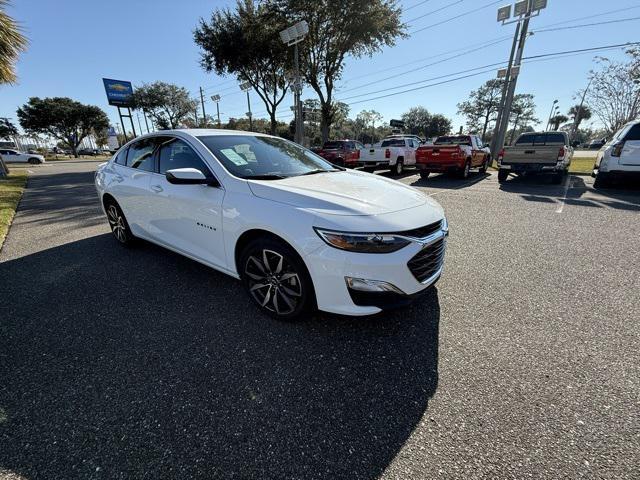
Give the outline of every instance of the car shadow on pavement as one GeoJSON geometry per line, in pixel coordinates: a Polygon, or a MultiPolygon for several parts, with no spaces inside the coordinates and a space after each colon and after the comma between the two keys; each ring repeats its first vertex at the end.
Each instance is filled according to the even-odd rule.
{"type": "Polygon", "coordinates": [[[0,263],[0,448],[0,472],[11,472],[24,478],[377,478],[394,458],[424,414],[438,385],[438,347],[440,310],[437,290],[432,288],[423,300],[404,310],[370,318],[349,318],[318,314],[298,323],[283,323],[266,318],[251,305],[239,282],[183,257],[147,243],[126,250],[106,233],[0,263]]]}
{"type": "Polygon", "coordinates": [[[411,186],[418,187],[428,187],[436,189],[450,189],[452,190],[468,188],[491,176],[489,173],[483,173],[471,171],[467,179],[458,178],[455,174],[450,174],[446,173],[442,174],[432,174],[427,179],[419,178],[410,184],[411,186]]]}

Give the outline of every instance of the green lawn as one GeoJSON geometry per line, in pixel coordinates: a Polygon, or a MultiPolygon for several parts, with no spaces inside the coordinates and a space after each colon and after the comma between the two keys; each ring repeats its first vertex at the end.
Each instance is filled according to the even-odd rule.
{"type": "Polygon", "coordinates": [[[14,216],[16,208],[26,185],[27,175],[26,171],[21,169],[12,169],[8,178],[0,178],[0,249],[2,246],[5,238],[14,216]]]}

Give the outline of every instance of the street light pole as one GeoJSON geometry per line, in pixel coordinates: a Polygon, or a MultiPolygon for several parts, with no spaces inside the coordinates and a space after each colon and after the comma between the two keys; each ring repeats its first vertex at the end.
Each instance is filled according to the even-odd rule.
{"type": "Polygon", "coordinates": [[[556,100],[553,101],[553,102],[549,116],[546,128],[546,130],[549,130],[549,128],[555,107],[558,102],[557,98],[556,100]]]}
{"type": "Polygon", "coordinates": [[[220,95],[213,95],[212,97],[211,95],[211,100],[216,104],[217,116],[218,128],[221,128],[220,113],[219,107],[219,103],[221,98],[220,95]]]}
{"type": "Polygon", "coordinates": [[[308,33],[309,27],[307,22],[303,20],[280,32],[281,40],[288,46],[294,46],[294,57],[295,77],[293,82],[294,86],[294,108],[296,129],[294,139],[297,144],[302,144],[304,135],[303,110],[301,100],[302,83],[300,78],[299,59],[298,44],[303,41],[308,33]]]}
{"type": "Polygon", "coordinates": [[[249,119],[250,127],[250,131],[252,131],[253,130],[252,117],[249,92],[251,88],[251,86],[250,82],[245,82],[240,85],[241,90],[246,92],[247,97],[248,109],[247,115],[249,119]]]}

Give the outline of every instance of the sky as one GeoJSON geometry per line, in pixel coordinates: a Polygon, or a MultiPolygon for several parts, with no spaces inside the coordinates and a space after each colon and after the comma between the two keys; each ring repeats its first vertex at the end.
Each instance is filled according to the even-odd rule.
{"type": "MultiPolygon", "coordinates": [[[[234,5],[235,1],[210,0],[110,0],[14,0],[8,13],[19,22],[30,43],[17,66],[18,84],[0,86],[0,117],[9,117],[17,124],[16,109],[33,96],[43,97],[64,96],[103,108],[115,126],[118,120],[116,107],[107,106],[102,77],[131,81],[134,86],[159,80],[185,86],[195,98],[203,87],[207,100],[205,107],[208,115],[215,113],[215,105],[208,98],[214,94],[221,94],[220,110],[223,123],[230,117],[242,117],[247,110],[246,100],[233,77],[222,77],[204,72],[199,64],[200,51],[193,41],[193,31],[200,18],[209,18],[213,10],[234,5]]],[[[335,98],[350,104],[350,115],[353,119],[361,110],[376,110],[383,115],[385,123],[415,106],[423,106],[433,113],[441,113],[452,119],[456,131],[465,121],[457,113],[457,104],[468,97],[469,92],[496,75],[497,66],[439,79],[435,78],[508,60],[515,25],[497,23],[497,8],[510,1],[470,0],[399,0],[409,36],[371,57],[347,59],[335,98]],[[481,74],[438,85],[432,84],[477,72],[481,74]],[[426,85],[432,86],[383,98],[378,97],[426,85]]],[[[527,41],[524,57],[640,41],[640,0],[548,0],[548,7],[532,20],[530,28],[534,33],[527,41]],[[555,30],[535,32],[547,28],[555,30]]],[[[623,48],[524,62],[518,82],[517,93],[534,93],[538,117],[545,125],[553,102],[556,98],[563,114],[576,102],[576,93],[587,85],[589,71],[596,67],[594,57],[601,55],[620,60],[625,57],[623,48]]],[[[290,94],[277,111],[280,119],[290,122],[293,99],[290,94]]],[[[266,110],[256,94],[251,94],[253,117],[266,117],[266,110]]],[[[313,90],[305,89],[303,98],[316,98],[313,90]]],[[[597,118],[585,123],[598,127],[597,118]]]]}

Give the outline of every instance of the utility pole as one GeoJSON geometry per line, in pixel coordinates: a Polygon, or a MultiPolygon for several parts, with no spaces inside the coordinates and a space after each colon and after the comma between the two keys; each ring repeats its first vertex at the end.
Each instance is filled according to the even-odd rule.
{"type": "Polygon", "coordinates": [[[217,116],[218,128],[221,128],[220,113],[219,107],[219,103],[221,98],[220,95],[213,95],[212,97],[211,95],[211,100],[216,104],[217,116]]]}
{"type": "Polygon", "coordinates": [[[555,109],[558,102],[557,98],[553,103],[551,108],[548,120],[546,127],[546,130],[549,130],[549,126],[551,122],[551,119],[553,115],[555,109]]]}
{"type": "Polygon", "coordinates": [[[251,86],[250,82],[245,82],[240,85],[241,90],[245,92],[246,92],[247,98],[248,108],[248,112],[245,114],[248,116],[250,127],[250,131],[253,131],[252,116],[250,101],[250,97],[249,93],[251,88],[251,86]]]}
{"type": "Polygon", "coordinates": [[[200,95],[202,110],[202,116],[204,124],[205,129],[206,127],[206,115],[205,111],[204,96],[203,89],[201,86],[199,87],[200,95]]]}
{"type": "Polygon", "coordinates": [[[574,142],[580,117],[581,116],[584,103],[587,93],[593,80],[593,76],[589,82],[582,96],[580,104],[578,110],[575,114],[574,122],[572,127],[570,141],[574,142]]]}
{"type": "Polygon", "coordinates": [[[302,83],[300,78],[299,61],[298,44],[303,41],[308,33],[309,29],[308,23],[304,20],[295,24],[280,32],[281,41],[288,46],[294,46],[294,55],[295,77],[293,82],[294,88],[294,102],[295,122],[296,128],[294,141],[301,145],[304,137],[304,129],[302,105],[300,98],[301,97],[302,83]]]}
{"type": "Polygon", "coordinates": [[[519,17],[507,23],[507,21],[511,16],[511,5],[498,9],[498,21],[501,21],[504,25],[517,22],[521,27],[519,34],[519,38],[513,66],[508,69],[507,73],[509,77],[506,87],[506,95],[498,112],[502,112],[494,130],[494,137],[492,154],[495,158],[504,145],[506,134],[508,129],[511,111],[518,77],[520,72],[523,54],[526,41],[529,35],[529,27],[530,19],[538,15],[542,9],[546,8],[547,4],[547,0],[521,0],[514,5],[514,17],[519,17]]]}
{"type": "Polygon", "coordinates": [[[492,154],[492,158],[496,158],[499,151],[497,147],[498,133],[499,127],[501,124],[504,111],[504,107],[511,75],[516,49],[518,44],[520,30],[521,24],[518,22],[516,26],[514,37],[509,59],[508,66],[505,74],[501,97],[496,120],[496,124],[490,147],[492,154]]]}

